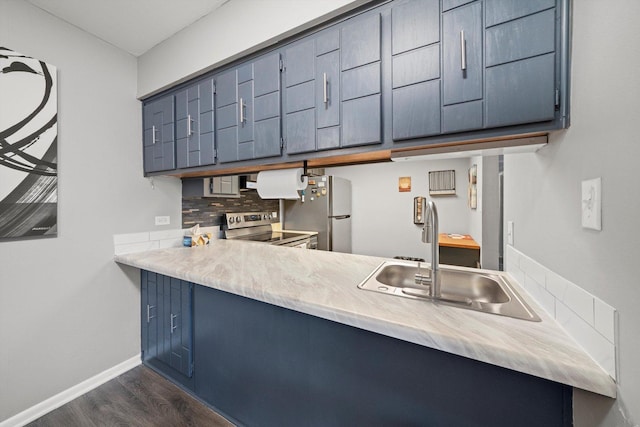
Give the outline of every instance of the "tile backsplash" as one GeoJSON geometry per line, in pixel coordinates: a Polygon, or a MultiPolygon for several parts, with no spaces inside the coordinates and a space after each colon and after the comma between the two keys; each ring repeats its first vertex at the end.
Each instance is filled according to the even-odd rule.
{"type": "Polygon", "coordinates": [[[560,276],[511,246],[507,244],[506,257],[506,270],[560,325],[603,368],[612,378],[616,379],[616,310],[605,302],[587,292],[577,285],[560,276]]]}
{"type": "Polygon", "coordinates": [[[200,226],[218,226],[222,224],[222,218],[225,212],[255,212],[259,211],[276,212],[280,209],[278,200],[265,200],[261,199],[256,190],[240,191],[240,198],[220,198],[182,197],[182,228],[189,228],[196,224],[200,224],[200,226]]]}
{"type": "MultiPolygon", "coordinates": [[[[114,254],[118,255],[156,249],[176,247],[181,247],[183,244],[183,238],[185,233],[185,229],[171,229],[164,230],[123,234],[113,235],[114,247],[114,254]]],[[[203,227],[201,229],[202,233],[211,232],[213,240],[219,237],[219,226],[203,227]]]]}

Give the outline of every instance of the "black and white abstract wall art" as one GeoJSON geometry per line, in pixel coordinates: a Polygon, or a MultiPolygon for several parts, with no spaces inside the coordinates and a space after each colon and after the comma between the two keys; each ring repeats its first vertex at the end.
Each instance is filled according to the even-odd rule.
{"type": "Polygon", "coordinates": [[[56,68],[39,60],[20,54],[4,47],[0,47],[0,240],[46,236],[56,236],[57,230],[57,90],[56,68]]]}

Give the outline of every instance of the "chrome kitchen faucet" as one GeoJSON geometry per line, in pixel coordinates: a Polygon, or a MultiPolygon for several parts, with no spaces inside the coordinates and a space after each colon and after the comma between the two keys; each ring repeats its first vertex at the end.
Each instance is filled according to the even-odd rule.
{"type": "Polygon", "coordinates": [[[423,207],[422,211],[426,213],[426,218],[422,230],[422,243],[431,243],[431,266],[428,270],[430,274],[424,275],[420,273],[420,263],[418,263],[418,271],[415,275],[415,283],[421,285],[430,285],[429,292],[429,297],[436,299],[441,297],[441,287],[439,269],[439,224],[437,209],[434,202],[430,201],[425,205],[426,199],[423,199],[423,207]]]}

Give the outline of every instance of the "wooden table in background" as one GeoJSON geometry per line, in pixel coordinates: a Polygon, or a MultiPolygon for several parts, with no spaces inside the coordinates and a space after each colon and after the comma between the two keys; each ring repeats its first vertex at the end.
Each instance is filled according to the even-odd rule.
{"type": "Polygon", "coordinates": [[[455,265],[460,266],[476,268],[480,268],[480,245],[469,235],[450,234],[446,233],[439,233],[439,260],[441,264],[455,265]]]}

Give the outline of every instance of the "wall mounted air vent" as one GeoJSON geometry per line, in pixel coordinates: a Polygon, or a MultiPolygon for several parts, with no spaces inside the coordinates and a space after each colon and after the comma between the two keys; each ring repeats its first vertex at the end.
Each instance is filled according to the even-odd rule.
{"type": "Polygon", "coordinates": [[[429,172],[429,194],[433,196],[434,195],[456,195],[455,184],[455,170],[443,170],[441,171],[433,171],[429,172]]]}

